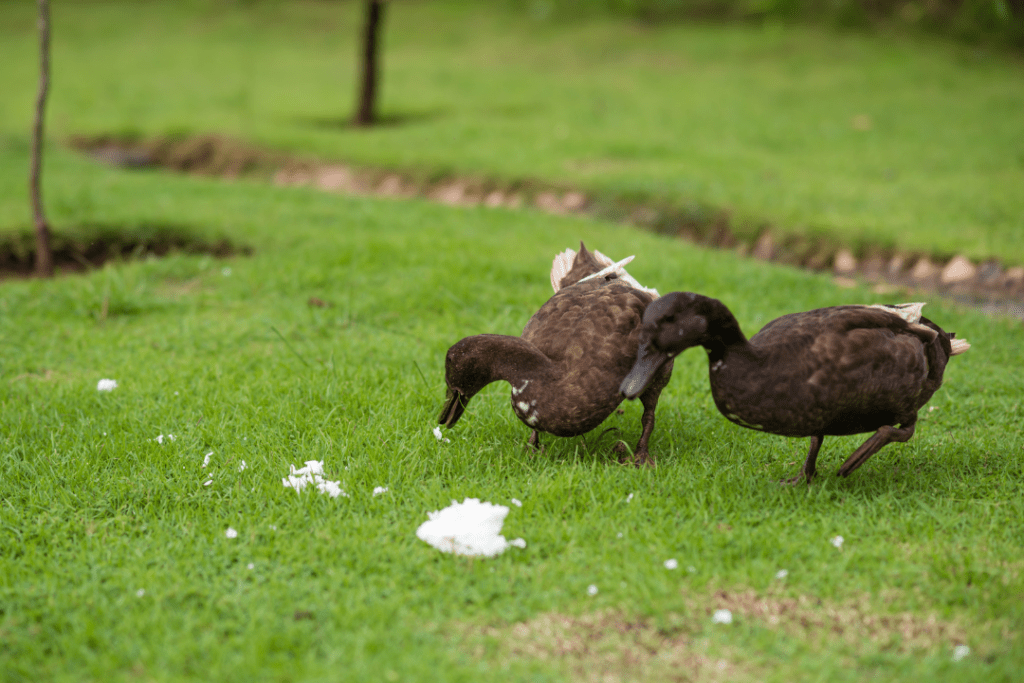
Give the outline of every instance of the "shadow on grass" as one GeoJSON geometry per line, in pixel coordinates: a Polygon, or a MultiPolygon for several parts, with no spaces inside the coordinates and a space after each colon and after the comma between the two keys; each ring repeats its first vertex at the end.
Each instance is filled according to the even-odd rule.
{"type": "Polygon", "coordinates": [[[299,125],[308,125],[319,129],[336,130],[372,130],[376,128],[392,128],[415,125],[443,118],[448,115],[448,111],[441,109],[426,109],[417,111],[409,111],[387,112],[380,114],[374,124],[369,126],[360,126],[353,123],[353,117],[348,115],[341,117],[299,117],[292,120],[299,125]]]}

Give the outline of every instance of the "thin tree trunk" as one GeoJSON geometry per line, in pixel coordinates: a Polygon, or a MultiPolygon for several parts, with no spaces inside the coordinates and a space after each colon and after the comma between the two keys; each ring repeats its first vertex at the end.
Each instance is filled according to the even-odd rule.
{"type": "Polygon", "coordinates": [[[376,122],[376,100],[377,96],[379,39],[380,28],[383,18],[385,0],[368,0],[366,4],[366,21],[364,27],[362,46],[361,80],[357,110],[354,123],[359,126],[370,126],[376,122]]]}
{"type": "Polygon", "coordinates": [[[41,193],[41,177],[43,135],[46,99],[48,94],[50,63],[50,16],[48,0],[38,0],[38,25],[40,36],[40,74],[33,129],[32,145],[30,165],[30,193],[34,219],[36,243],[35,266],[36,274],[41,277],[52,277],[54,270],[50,239],[50,230],[44,214],[41,193]]]}

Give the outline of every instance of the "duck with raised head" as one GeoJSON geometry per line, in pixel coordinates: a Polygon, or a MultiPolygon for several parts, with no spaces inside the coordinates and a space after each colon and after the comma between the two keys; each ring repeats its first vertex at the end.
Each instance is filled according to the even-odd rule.
{"type": "Polygon", "coordinates": [[[875,433],[848,457],[837,473],[845,478],[889,442],[905,442],[913,436],[918,412],[941,385],[948,358],[966,351],[971,346],[921,315],[922,303],[890,305],[842,305],[786,315],[771,321],[748,341],[730,310],[718,300],[690,292],[673,292],[653,302],[645,311],[636,362],[620,389],[628,399],[641,394],[661,366],[689,347],[703,346],[708,354],[711,392],[717,408],[728,420],[745,427],[784,436],[811,438],[809,452],[800,474],[788,482],[808,481],[815,475],[817,456],[825,436],[875,433]]]}
{"type": "MultiPolygon", "coordinates": [[[[532,430],[527,444],[539,449],[539,431],[563,437],[580,436],[601,424],[623,401],[618,387],[629,372],[637,353],[641,321],[646,307],[657,298],[657,291],[641,287],[623,268],[633,257],[616,263],[596,250],[590,253],[581,241],[579,253],[569,249],[555,257],[550,278],[556,293],[531,317],[520,337],[492,334],[468,336],[450,347],[445,358],[447,397],[438,422],[449,429],[459,421],[469,400],[488,384],[502,379],[511,385],[511,403],[516,416],[532,430]]],[[[654,463],[647,446],[654,426],[657,399],[671,376],[671,360],[652,373],[639,396],[643,405],[642,430],[632,461],[637,465],[654,463]]]]}

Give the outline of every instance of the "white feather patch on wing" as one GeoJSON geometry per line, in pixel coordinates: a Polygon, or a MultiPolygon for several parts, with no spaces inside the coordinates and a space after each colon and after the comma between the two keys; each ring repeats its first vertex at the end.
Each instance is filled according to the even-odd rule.
{"type": "Polygon", "coordinates": [[[594,250],[592,253],[597,261],[604,266],[609,266],[615,263],[614,259],[611,258],[597,250],[594,250]]]}
{"type": "Polygon", "coordinates": [[[916,329],[919,334],[923,334],[929,339],[933,339],[938,334],[935,330],[925,325],[920,323],[923,307],[927,304],[924,302],[912,302],[914,303],[893,304],[889,305],[883,304],[878,304],[870,305],[867,307],[880,309],[895,314],[907,322],[912,329],[916,329]]]}
{"type": "MultiPolygon", "coordinates": [[[[923,307],[927,304],[924,302],[913,302],[900,304],[888,305],[880,304],[870,305],[867,307],[883,309],[898,315],[912,325],[929,331],[934,332],[932,329],[920,324],[923,307]]],[[[951,351],[951,356],[962,354],[972,347],[965,339],[950,339],[951,351]]]]}
{"type": "Polygon", "coordinates": [[[598,271],[579,280],[575,285],[589,280],[601,278],[614,273],[619,278],[624,271],[622,267],[634,259],[636,255],[632,255],[618,262],[613,263],[598,271]]]}
{"type": "MultiPolygon", "coordinates": [[[[661,297],[656,289],[644,287],[623,268],[618,268],[618,277],[625,281],[638,290],[645,291],[651,294],[656,298],[661,297]]],[[[594,253],[597,259],[606,265],[610,265],[614,263],[612,259],[595,250],[594,253]]],[[[623,264],[628,261],[624,260],[623,264]]]]}
{"type": "Polygon", "coordinates": [[[564,252],[557,254],[554,258],[550,275],[552,287],[557,294],[561,287],[561,281],[568,273],[572,268],[576,255],[576,251],[568,247],[564,252]]]}
{"type": "MultiPolygon", "coordinates": [[[[657,299],[660,295],[655,288],[645,288],[634,278],[626,272],[623,266],[633,260],[636,256],[631,256],[618,262],[614,262],[611,258],[595,249],[592,253],[597,261],[605,267],[601,270],[582,279],[576,283],[605,276],[614,272],[619,279],[623,280],[635,288],[649,293],[657,299]]],[[[564,252],[557,254],[554,258],[550,275],[551,282],[554,292],[558,292],[561,288],[561,280],[572,270],[577,252],[569,247],[564,252]]]]}
{"type": "Polygon", "coordinates": [[[884,304],[879,304],[865,305],[868,307],[884,310],[892,313],[900,317],[909,323],[914,324],[920,322],[923,307],[927,304],[924,302],[914,302],[912,303],[894,304],[890,305],[884,304]]]}

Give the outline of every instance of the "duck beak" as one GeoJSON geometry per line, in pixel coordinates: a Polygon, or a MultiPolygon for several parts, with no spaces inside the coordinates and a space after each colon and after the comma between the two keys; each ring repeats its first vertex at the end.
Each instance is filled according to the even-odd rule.
{"type": "Polygon", "coordinates": [[[642,342],[638,349],[637,360],[629,373],[622,382],[620,386],[620,393],[629,399],[634,399],[642,393],[660,368],[671,358],[669,354],[656,349],[648,342],[642,342]]]}
{"type": "Polygon", "coordinates": [[[468,402],[468,398],[464,397],[462,393],[456,389],[448,387],[444,406],[438,419],[439,424],[443,425],[448,428],[452,427],[461,417],[468,402]]]}

